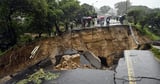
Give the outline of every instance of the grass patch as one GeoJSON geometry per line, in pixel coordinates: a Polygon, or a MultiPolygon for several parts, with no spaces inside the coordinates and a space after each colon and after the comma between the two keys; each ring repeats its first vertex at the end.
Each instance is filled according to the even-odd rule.
{"type": "Polygon", "coordinates": [[[149,37],[153,40],[159,40],[160,38],[160,37],[151,32],[146,28],[145,27],[145,31],[148,36],[149,37]]]}
{"type": "Polygon", "coordinates": [[[0,56],[4,54],[3,53],[0,49],[0,56]]]}
{"type": "Polygon", "coordinates": [[[8,50],[4,51],[5,52],[0,51],[0,57],[4,55],[7,51],[8,50]]]}
{"type": "Polygon", "coordinates": [[[53,74],[55,73],[47,72],[46,72],[42,69],[40,69],[40,70],[36,72],[31,75],[26,79],[24,79],[16,83],[17,84],[41,84],[43,80],[52,80],[56,79],[61,75],[59,73],[53,74]]]}
{"type": "Polygon", "coordinates": [[[155,56],[159,59],[160,59],[160,49],[159,49],[152,47],[151,51],[152,51],[155,56]]]}
{"type": "Polygon", "coordinates": [[[150,31],[149,30],[149,29],[145,27],[143,30],[141,27],[142,26],[138,24],[134,26],[137,28],[135,29],[138,29],[142,34],[146,35],[152,40],[160,40],[160,36],[158,36],[152,32],[150,31]]]}

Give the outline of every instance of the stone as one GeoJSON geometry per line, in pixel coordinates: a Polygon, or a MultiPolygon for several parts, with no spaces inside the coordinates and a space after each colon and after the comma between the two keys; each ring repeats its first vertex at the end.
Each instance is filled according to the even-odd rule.
{"type": "Polygon", "coordinates": [[[107,63],[110,68],[113,64],[114,57],[111,55],[112,56],[108,56],[107,59],[107,63]]]}
{"type": "Polygon", "coordinates": [[[78,53],[79,52],[73,49],[66,49],[68,50],[64,51],[64,55],[70,55],[78,53]]]}
{"type": "Polygon", "coordinates": [[[76,55],[72,55],[71,58],[72,61],[80,65],[80,54],[74,54],[76,55]]]}
{"type": "Polygon", "coordinates": [[[101,67],[101,60],[91,52],[90,51],[86,51],[82,54],[84,54],[85,58],[89,61],[92,66],[98,69],[102,68],[101,67]]]}
{"type": "Polygon", "coordinates": [[[59,64],[55,67],[55,69],[60,70],[66,70],[71,69],[75,69],[80,67],[80,55],[79,54],[75,54],[73,55],[66,55],[62,56],[62,59],[61,59],[59,64]]]}
{"type": "Polygon", "coordinates": [[[0,79],[0,84],[4,84],[8,81],[12,79],[10,76],[6,76],[0,79]]]}
{"type": "Polygon", "coordinates": [[[80,61],[82,65],[91,65],[87,59],[82,55],[80,55],[80,61]]]}
{"type": "Polygon", "coordinates": [[[44,68],[53,64],[50,58],[45,58],[47,59],[41,60],[38,64],[38,65],[40,68],[44,68]]]}

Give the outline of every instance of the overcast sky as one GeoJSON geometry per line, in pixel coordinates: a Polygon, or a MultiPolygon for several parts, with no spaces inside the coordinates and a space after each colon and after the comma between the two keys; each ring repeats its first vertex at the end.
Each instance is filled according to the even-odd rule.
{"type": "MultiPolygon", "coordinates": [[[[83,3],[87,3],[91,5],[95,5],[93,6],[100,8],[101,6],[108,5],[113,8],[114,8],[114,4],[121,1],[127,1],[125,0],[77,0],[81,2],[81,5],[83,3]]],[[[147,6],[151,8],[160,8],[160,0],[131,0],[129,1],[133,4],[131,5],[143,5],[147,6]]]]}

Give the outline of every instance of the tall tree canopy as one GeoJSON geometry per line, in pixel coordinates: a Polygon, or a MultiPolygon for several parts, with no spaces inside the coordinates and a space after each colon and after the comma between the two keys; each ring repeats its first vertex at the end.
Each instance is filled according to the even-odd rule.
{"type": "Polygon", "coordinates": [[[81,18],[84,16],[90,16],[96,13],[93,6],[87,4],[79,5],[81,4],[77,1],[79,0],[0,0],[0,44],[0,50],[4,50],[10,47],[11,46],[15,45],[24,34],[25,33],[38,33],[40,38],[42,33],[48,33],[50,36],[53,30],[54,27],[55,29],[57,34],[60,35],[62,31],[61,32],[60,26],[64,26],[60,24],[65,24],[65,28],[67,32],[69,26],[69,22],[74,21],[77,23],[80,22],[81,18]]]}
{"type": "Polygon", "coordinates": [[[151,9],[145,6],[131,6],[128,11],[128,18],[130,22],[134,22],[135,26],[137,23],[140,24],[142,29],[147,28],[151,31],[157,35],[160,35],[159,31],[160,33],[160,10],[159,8],[151,9]]]}
{"type": "Polygon", "coordinates": [[[104,6],[100,7],[100,9],[101,13],[105,14],[109,12],[108,11],[112,8],[109,6],[104,6]]]}
{"type": "Polygon", "coordinates": [[[0,3],[0,11],[1,13],[0,18],[0,22],[1,24],[4,23],[3,25],[0,25],[0,29],[4,31],[0,33],[1,37],[0,47],[3,48],[0,50],[6,49],[11,46],[17,43],[17,41],[20,36],[20,32],[25,34],[26,30],[31,30],[33,32],[39,33],[44,32],[45,28],[44,27],[44,23],[42,22],[46,21],[43,19],[46,17],[47,13],[47,6],[46,0],[13,0],[1,0],[0,3]],[[28,26],[28,28],[25,27],[28,26]]]}
{"type": "Polygon", "coordinates": [[[118,15],[122,15],[126,14],[128,9],[131,5],[130,1],[126,0],[128,1],[125,1],[119,2],[115,4],[115,8],[117,9],[117,13],[118,15]]]}
{"type": "Polygon", "coordinates": [[[79,14],[81,14],[83,16],[90,16],[94,14],[95,12],[95,11],[94,7],[88,4],[82,4],[81,7],[81,11],[80,9],[79,14]]]}
{"type": "Polygon", "coordinates": [[[62,0],[59,2],[60,8],[63,12],[64,14],[62,18],[62,22],[66,23],[65,24],[65,31],[68,31],[68,28],[69,22],[73,21],[74,19],[77,15],[78,11],[80,8],[79,2],[76,0],[62,0]]]}

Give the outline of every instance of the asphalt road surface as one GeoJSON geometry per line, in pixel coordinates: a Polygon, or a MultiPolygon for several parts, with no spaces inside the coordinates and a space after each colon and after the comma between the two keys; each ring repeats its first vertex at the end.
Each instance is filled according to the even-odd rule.
{"type": "MultiPolygon", "coordinates": [[[[114,72],[112,71],[98,70],[86,69],[77,69],[73,70],[66,71],[62,73],[61,72],[61,76],[55,81],[55,84],[114,84],[114,77],[113,79],[114,74],[113,76],[114,72]]],[[[52,83],[46,82],[46,84],[50,84],[52,83]]]]}
{"type": "Polygon", "coordinates": [[[118,83],[116,84],[160,84],[160,63],[157,61],[155,59],[153,55],[150,51],[134,50],[127,50],[123,53],[125,54],[125,58],[122,58],[119,62],[119,64],[116,70],[117,71],[116,78],[118,83]]]}
{"type": "MultiPolygon", "coordinates": [[[[120,22],[113,19],[111,19],[110,22],[109,26],[116,25],[121,25],[120,22]]],[[[95,26],[98,27],[100,27],[101,25],[96,23],[95,21],[95,26]]],[[[105,20],[104,19],[104,24],[102,26],[107,26],[107,24],[105,20]]]]}

